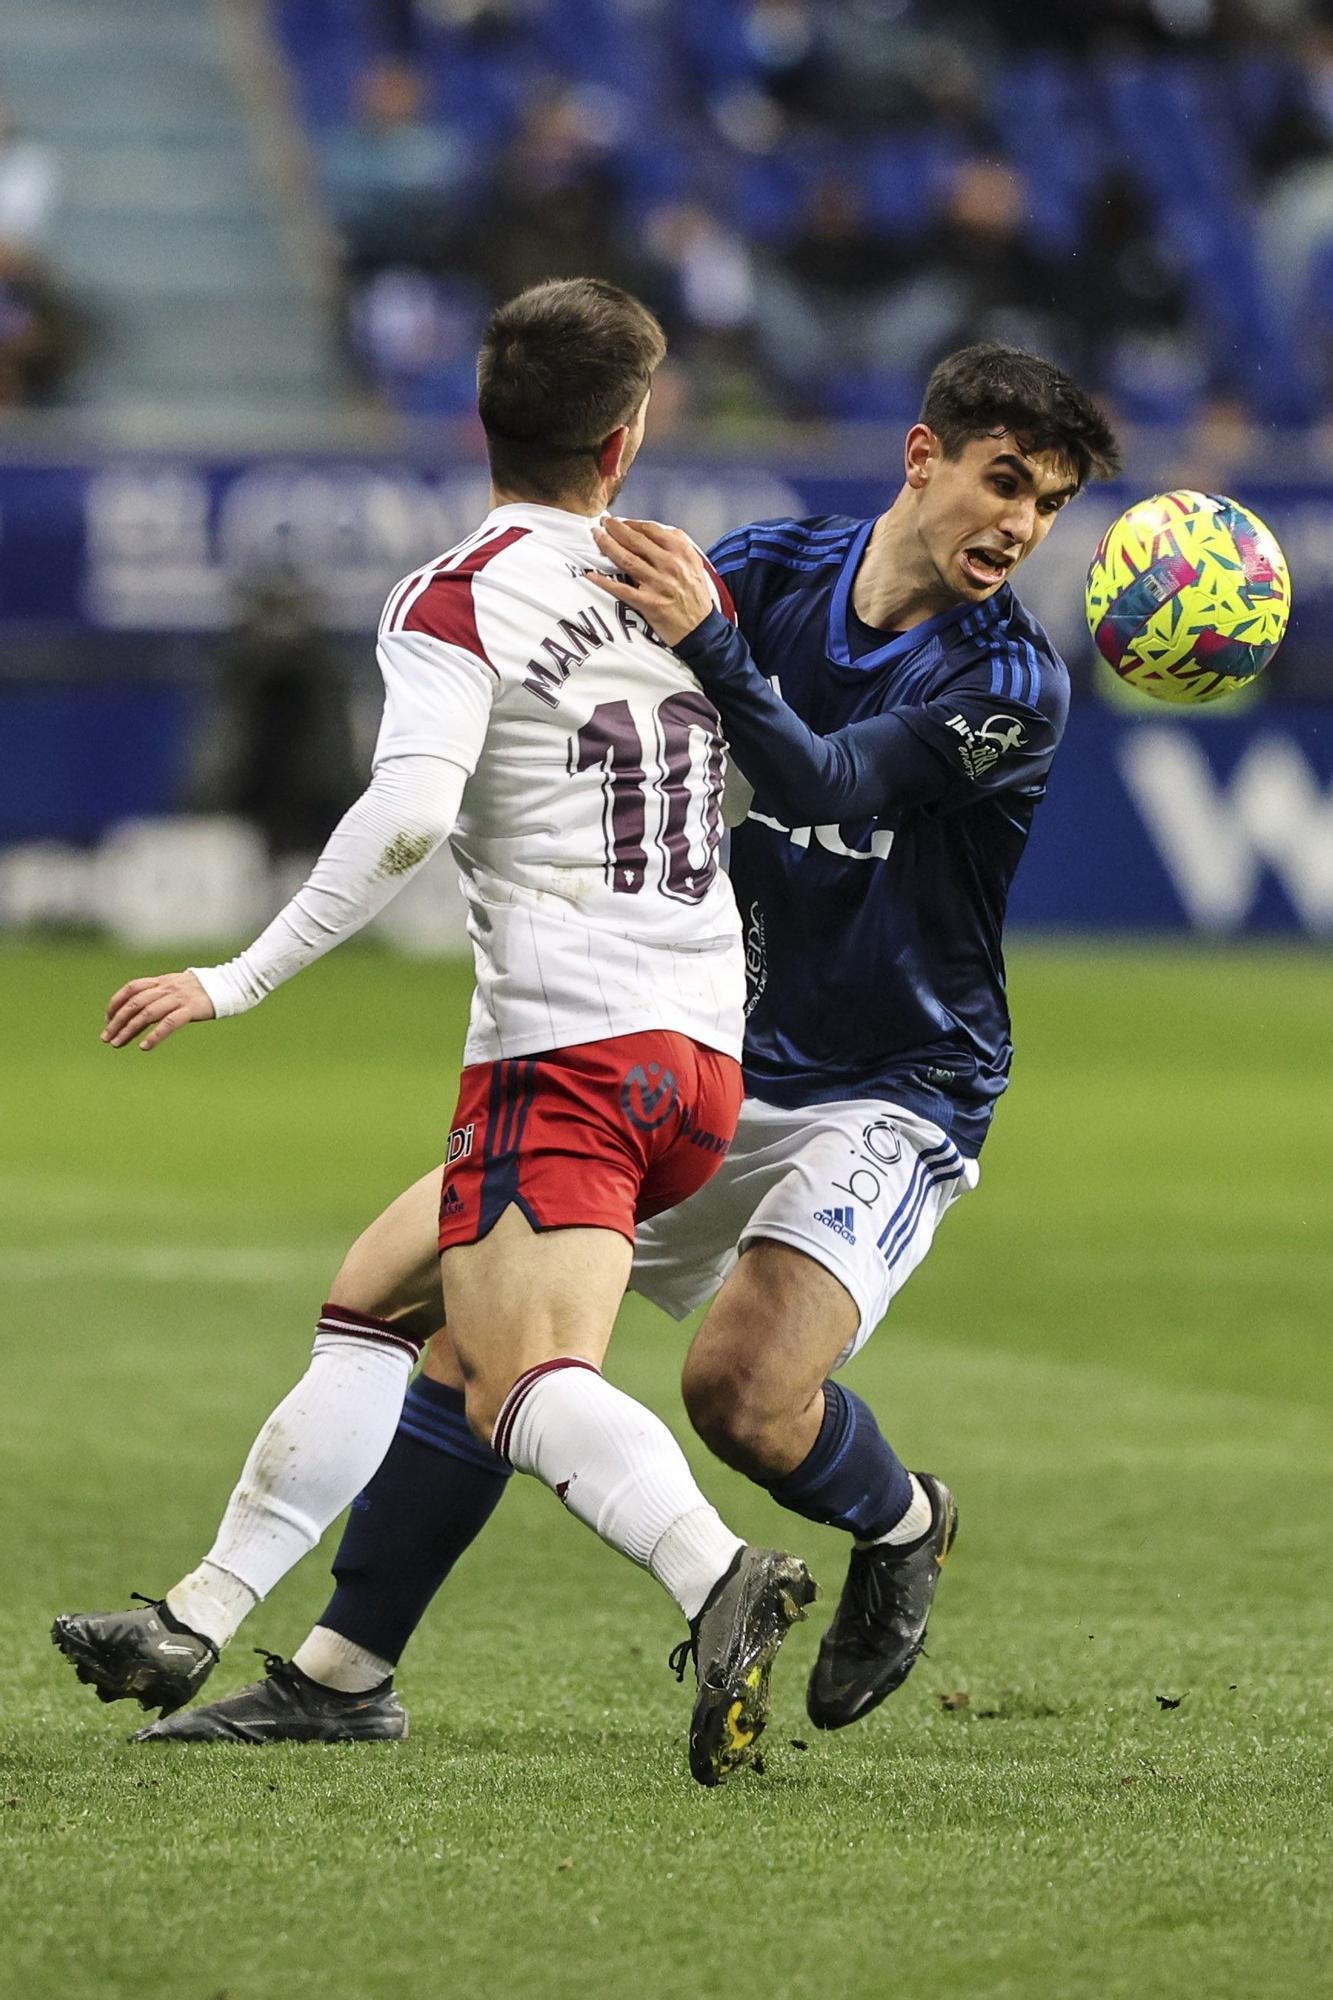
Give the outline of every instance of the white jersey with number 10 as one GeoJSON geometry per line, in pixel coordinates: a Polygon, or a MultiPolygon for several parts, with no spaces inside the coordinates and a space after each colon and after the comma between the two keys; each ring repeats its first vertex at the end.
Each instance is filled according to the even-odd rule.
{"type": "MultiPolygon", "coordinates": [[[[593,540],[591,520],[553,508],[512,503],[495,509],[465,543],[395,586],[386,605],[377,645],[387,698],[374,763],[420,752],[446,757],[471,772],[451,842],[466,894],[477,979],[464,1061],[488,1061],[656,1028],[674,1030],[739,1058],[743,1027],[744,974],[739,922],[729,882],[719,867],[725,748],[718,716],[689,670],[636,613],[587,581],[588,569],[612,570],[593,540]]],[[[715,583],[719,604],[733,616],[724,588],[715,583]]]]}

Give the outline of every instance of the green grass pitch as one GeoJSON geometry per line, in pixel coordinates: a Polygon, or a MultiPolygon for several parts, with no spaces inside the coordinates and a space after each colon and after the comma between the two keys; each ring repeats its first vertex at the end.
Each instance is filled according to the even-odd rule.
{"type": "MultiPolygon", "coordinates": [[[[701,2000],[966,2000],[1269,1999],[1328,1991],[1329,1460],[1333,1206],[1329,961],[1310,952],[1021,948],[1011,968],[1020,1059],[982,1175],[853,1375],[906,1455],[954,1484],[963,1520],[924,1660],[903,1692],[864,1725],[821,1739],[804,1722],[801,1691],[827,1600],[778,1662],[767,1773],[706,1795],[689,1782],[682,1742],[689,1702],[664,1667],[680,1625],[667,1601],[528,1482],[517,1482],[410,1651],[400,1680],[414,1723],[406,1746],[171,1753],[127,1744],[137,1708],[99,1706],[47,1643],[51,1616],[161,1590],[202,1552],[255,1427],[304,1364],[314,1315],[344,1243],[398,1186],[431,1164],[447,1129],[467,985],[463,972],[348,950],[244,1021],[188,1033],[148,1058],[102,1049],[94,1035],[106,992],[143,965],[101,949],[12,946],[0,952],[5,1061],[0,1096],[0,1263],[5,1309],[3,1646],[0,1653],[0,1989],[15,2000],[317,2000],[701,1995],[701,2000]]],[[[252,1644],[291,1651],[322,1604],[334,1536],[252,1618],[211,1684],[218,1693],[252,1676],[252,1644]]],[[[793,1540],[835,1598],[845,1551],[694,1450],[706,1486],[742,1533],[793,1540]]],[[[610,1370],[684,1431],[674,1387],[682,1335],[647,1306],[628,1304],[610,1370]]]]}

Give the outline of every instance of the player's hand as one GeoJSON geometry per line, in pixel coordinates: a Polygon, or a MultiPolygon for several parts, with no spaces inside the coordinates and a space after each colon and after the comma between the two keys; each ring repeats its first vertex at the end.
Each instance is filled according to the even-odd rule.
{"type": "Polygon", "coordinates": [[[587,574],[595,585],[638,611],[669,646],[677,645],[716,609],[707,569],[699,550],[682,531],[653,522],[607,516],[592,529],[599,548],[623,573],[628,583],[594,570],[587,574]]]}
{"type": "Polygon", "coordinates": [[[117,991],[108,1002],[101,1040],[114,1047],[123,1047],[142,1034],[139,1048],[148,1052],[178,1029],[190,1023],[214,1019],[214,1006],[195,974],[185,971],[132,980],[117,991]]]}

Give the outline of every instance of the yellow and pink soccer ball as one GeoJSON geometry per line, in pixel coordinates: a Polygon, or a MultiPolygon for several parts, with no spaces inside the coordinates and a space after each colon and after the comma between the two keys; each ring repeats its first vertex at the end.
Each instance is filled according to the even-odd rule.
{"type": "Polygon", "coordinates": [[[1085,602],[1089,627],[1099,653],[1122,679],[1149,696],[1173,704],[1199,704],[1223,698],[1246,686],[1265,668],[1285,634],[1290,608],[1289,574],[1283,552],[1270,530],[1249,508],[1222,496],[1181,489],[1146,499],[1127,509],[1104,534],[1088,573],[1085,602]]]}

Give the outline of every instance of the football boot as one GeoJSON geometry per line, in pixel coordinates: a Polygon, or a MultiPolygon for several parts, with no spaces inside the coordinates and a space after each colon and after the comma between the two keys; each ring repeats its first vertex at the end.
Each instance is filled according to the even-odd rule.
{"type": "Polygon", "coordinates": [[[258,1648],[265,1663],[265,1677],[220,1700],[158,1721],[135,1733],[135,1742],[223,1742],[257,1744],[282,1741],[335,1743],[380,1740],[404,1741],[409,1730],[409,1717],[389,1679],[363,1694],[337,1691],[313,1680],[292,1663],[258,1648]]]}
{"type": "Polygon", "coordinates": [[[800,1559],[775,1549],[743,1546],[692,1622],[690,1636],[673,1650],[670,1663],[682,1680],[691,1657],[694,1661],[698,1689],[689,1730],[689,1762],[692,1775],[703,1786],[716,1786],[736,1770],[755,1761],[755,1747],[768,1719],[770,1673],[775,1657],[792,1624],[806,1617],[806,1607],[818,1596],[818,1587],[800,1559]]]}
{"type": "Polygon", "coordinates": [[[916,1474],[932,1505],[931,1527],[919,1541],[905,1546],[881,1543],[854,1549],[839,1605],[821,1643],[807,1689],[807,1713],[816,1727],[835,1730],[861,1718],[903,1684],[922,1650],[939,1573],[957,1533],[957,1509],[950,1490],[930,1474],[916,1474]]]}
{"type": "Polygon", "coordinates": [[[69,1614],[58,1617],[51,1628],[52,1641],[75,1668],[79,1680],[93,1686],[102,1702],[135,1697],[143,1708],[169,1715],[194,1697],[218,1661],[218,1648],[171,1616],[164,1602],[133,1594],[141,1608],[97,1614],[69,1614]]]}

